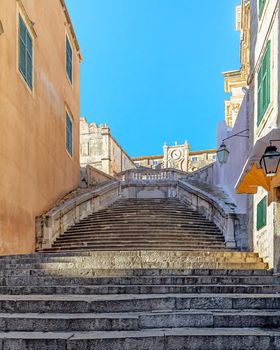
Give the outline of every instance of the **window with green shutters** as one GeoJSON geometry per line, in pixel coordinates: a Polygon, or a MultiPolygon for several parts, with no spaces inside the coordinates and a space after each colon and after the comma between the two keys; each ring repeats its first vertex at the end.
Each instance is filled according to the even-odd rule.
{"type": "Polygon", "coordinates": [[[21,16],[19,14],[19,36],[18,43],[19,47],[18,50],[19,54],[18,61],[18,67],[21,74],[31,90],[32,90],[33,84],[33,62],[32,64],[33,56],[33,43],[32,38],[21,16]]]}
{"type": "Polygon", "coordinates": [[[69,79],[72,84],[72,82],[72,50],[67,34],[66,36],[66,72],[69,79]]]}
{"type": "Polygon", "coordinates": [[[267,197],[265,197],[258,203],[257,208],[257,230],[259,230],[265,226],[266,226],[267,220],[267,197]]]}
{"type": "Polygon", "coordinates": [[[66,148],[69,154],[72,156],[72,121],[68,113],[66,111],[66,148]]]}
{"type": "Polygon", "coordinates": [[[259,0],[259,19],[261,17],[263,12],[266,0],[259,0]]]}
{"type": "Polygon", "coordinates": [[[267,109],[270,102],[270,45],[270,41],[269,41],[266,47],[266,49],[263,58],[262,57],[260,68],[258,72],[258,106],[257,121],[257,125],[259,125],[267,109]]]}

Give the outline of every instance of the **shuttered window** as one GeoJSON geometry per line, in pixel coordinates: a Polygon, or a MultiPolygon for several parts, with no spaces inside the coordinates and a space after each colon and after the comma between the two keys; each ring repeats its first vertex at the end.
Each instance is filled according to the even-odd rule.
{"type": "Polygon", "coordinates": [[[257,121],[257,125],[259,125],[267,109],[270,102],[270,42],[268,42],[264,55],[261,62],[260,68],[258,74],[258,106],[257,121]]]}
{"type": "Polygon", "coordinates": [[[266,226],[267,220],[267,197],[265,197],[258,203],[257,208],[257,230],[259,230],[265,226],[266,226]]]}
{"type": "Polygon", "coordinates": [[[31,90],[32,90],[33,80],[33,68],[32,64],[33,56],[33,44],[31,36],[29,33],[27,28],[21,16],[19,14],[19,44],[18,42],[19,47],[18,52],[19,52],[18,65],[19,70],[31,90]]]}
{"type": "Polygon", "coordinates": [[[66,113],[66,148],[69,154],[72,156],[72,122],[70,117],[68,113],[66,113]]]}
{"type": "Polygon", "coordinates": [[[69,79],[72,84],[72,49],[68,38],[66,34],[66,72],[69,79]]]}
{"type": "Polygon", "coordinates": [[[261,17],[263,12],[266,0],[259,0],[259,19],[261,17]]]}

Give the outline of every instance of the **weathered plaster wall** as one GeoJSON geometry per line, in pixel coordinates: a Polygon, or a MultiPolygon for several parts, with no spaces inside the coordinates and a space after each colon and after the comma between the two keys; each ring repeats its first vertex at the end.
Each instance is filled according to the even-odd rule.
{"type": "Polygon", "coordinates": [[[37,36],[34,40],[34,88],[32,94],[28,89],[21,75],[18,71],[17,54],[18,37],[17,20],[17,11],[18,1],[0,0],[0,18],[5,32],[0,37],[0,129],[1,133],[0,146],[0,254],[21,253],[28,253],[35,250],[35,217],[52,206],[58,198],[79,185],[79,63],[80,59],[76,51],[63,9],[60,2],[55,0],[22,0],[23,5],[34,26],[37,36]],[[68,82],[65,71],[65,35],[67,31],[73,48],[73,88],[68,82]],[[73,157],[68,156],[65,146],[65,121],[66,105],[69,110],[73,119],[73,157]]]}
{"type": "MultiPolygon", "coordinates": [[[[245,137],[234,137],[225,141],[226,146],[230,153],[227,164],[221,164],[217,161],[214,165],[213,172],[213,182],[214,184],[222,187],[229,195],[233,200],[239,209],[239,213],[247,213],[248,207],[248,196],[244,195],[236,194],[235,185],[248,156],[249,148],[249,139],[245,137]]],[[[241,105],[236,121],[232,129],[228,129],[224,121],[220,122],[217,129],[217,149],[222,142],[222,140],[248,128],[249,127],[248,120],[249,117],[247,108],[248,100],[248,95],[246,94],[241,105]]],[[[241,134],[244,135],[248,135],[248,131],[241,134]]]]}
{"type": "MultiPolygon", "coordinates": [[[[236,194],[235,185],[248,156],[249,148],[249,139],[245,137],[234,137],[225,141],[226,146],[230,153],[226,164],[221,164],[217,161],[213,164],[205,167],[187,176],[191,179],[199,180],[209,184],[222,187],[224,191],[228,194],[238,208],[238,213],[248,213],[248,196],[244,195],[236,194]]],[[[246,93],[242,103],[234,126],[232,129],[227,127],[225,121],[220,122],[217,129],[217,149],[218,149],[223,139],[231,136],[241,131],[248,129],[248,94],[246,93]]],[[[244,132],[243,135],[248,135],[248,132],[244,132]]]]}

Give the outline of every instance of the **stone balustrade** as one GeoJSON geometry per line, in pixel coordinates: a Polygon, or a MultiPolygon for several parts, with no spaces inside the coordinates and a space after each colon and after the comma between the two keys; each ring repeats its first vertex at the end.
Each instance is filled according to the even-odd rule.
{"type": "Polygon", "coordinates": [[[120,194],[120,182],[116,180],[112,180],[112,181],[101,184],[98,186],[74,197],[57,206],[48,212],[36,218],[36,233],[37,237],[36,242],[36,248],[39,249],[49,248],[57,237],[64,233],[68,228],[94,212],[103,209],[107,207],[119,198],[120,194]]]}
{"type": "Polygon", "coordinates": [[[176,181],[180,178],[187,175],[186,174],[185,172],[173,169],[162,169],[158,170],[154,169],[132,169],[127,171],[126,171],[119,174],[118,177],[121,181],[128,183],[129,182],[137,182],[141,181],[145,182],[150,181],[165,181],[167,180],[176,181]]]}

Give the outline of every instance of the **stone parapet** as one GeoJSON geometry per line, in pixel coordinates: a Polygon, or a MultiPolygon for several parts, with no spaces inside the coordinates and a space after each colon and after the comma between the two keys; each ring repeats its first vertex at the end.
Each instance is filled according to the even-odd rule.
{"type": "Polygon", "coordinates": [[[68,228],[94,212],[105,208],[118,199],[120,194],[120,182],[116,180],[112,180],[112,181],[101,184],[93,189],[89,189],[89,191],[85,193],[79,194],[76,197],[72,198],[57,206],[48,212],[36,218],[36,246],[37,250],[41,249],[50,248],[55,239],[67,230],[68,228]]]}
{"type": "Polygon", "coordinates": [[[233,248],[237,247],[240,249],[245,249],[243,240],[244,232],[241,230],[245,230],[244,225],[246,215],[237,213],[231,206],[226,204],[223,200],[184,181],[178,181],[178,195],[179,199],[202,214],[208,219],[213,222],[219,227],[223,234],[225,239],[226,245],[229,248],[233,248]]]}

